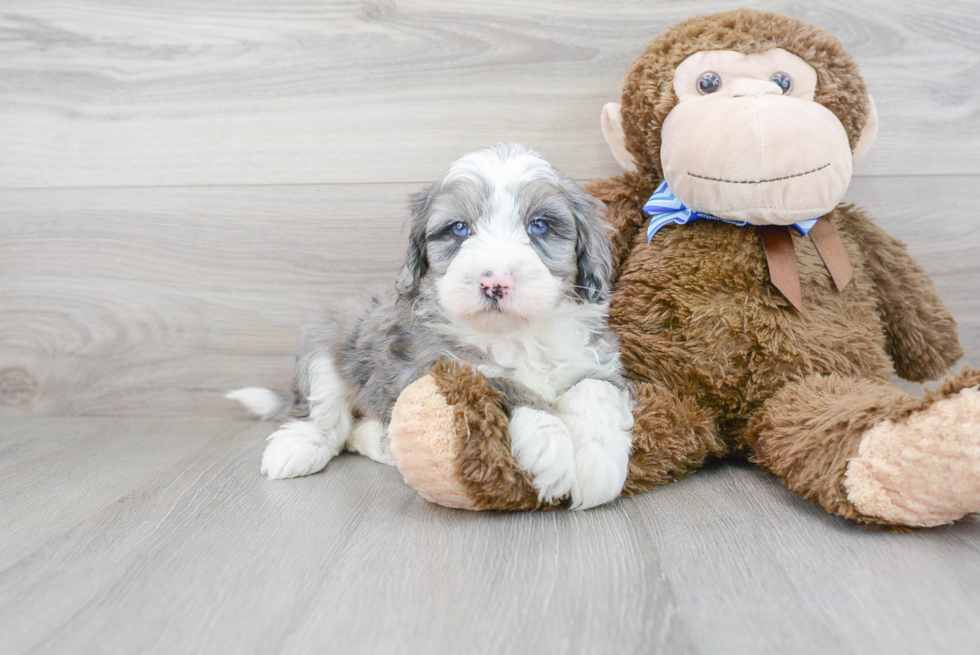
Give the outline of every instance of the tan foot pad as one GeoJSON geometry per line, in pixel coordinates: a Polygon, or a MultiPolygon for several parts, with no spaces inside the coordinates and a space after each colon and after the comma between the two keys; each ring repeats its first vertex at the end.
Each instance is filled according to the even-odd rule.
{"type": "Polygon", "coordinates": [[[454,412],[440,392],[432,377],[428,374],[405,389],[394,410],[389,437],[391,452],[406,483],[416,489],[428,501],[448,507],[463,509],[475,509],[473,501],[468,497],[458,471],[460,445],[457,435],[454,412]]]}
{"type": "Polygon", "coordinates": [[[869,430],[862,439],[857,456],[848,463],[844,484],[850,501],[860,513],[895,524],[916,527],[930,527],[950,523],[971,513],[980,512],[980,390],[969,388],[898,421],[886,420],[869,430]]]}

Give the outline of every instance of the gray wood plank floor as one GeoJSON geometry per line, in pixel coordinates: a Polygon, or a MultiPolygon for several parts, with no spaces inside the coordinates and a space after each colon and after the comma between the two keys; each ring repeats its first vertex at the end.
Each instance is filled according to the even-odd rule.
{"type": "Polygon", "coordinates": [[[974,653],[980,651],[980,523],[909,534],[862,531],[813,507],[748,465],[720,464],[658,491],[583,513],[475,514],[429,505],[402,483],[396,470],[356,456],[341,456],[319,475],[288,481],[265,481],[257,472],[263,438],[272,425],[217,418],[9,418],[0,420],[0,492],[4,529],[0,534],[0,653],[422,653],[477,652],[526,653],[974,653]]]}
{"type": "Polygon", "coordinates": [[[345,455],[311,478],[273,483],[258,475],[258,457],[271,424],[245,422],[221,393],[246,384],[277,385],[288,380],[298,327],[325,303],[390,280],[401,258],[405,195],[433,179],[465,151],[504,141],[524,142],[580,181],[619,173],[598,131],[598,111],[616,98],[631,61],[659,30],[685,17],[748,4],[793,14],[831,29],[857,58],[882,116],[877,144],[857,166],[847,200],[861,205],[923,261],[958,321],[969,364],[980,365],[980,156],[980,3],[970,0],[925,4],[915,0],[798,0],[512,1],[182,0],[4,0],[0,5],[0,654],[41,653],[980,653],[980,527],[976,522],[911,534],[867,532],[820,512],[747,464],[722,462],[672,486],[585,513],[475,515],[426,504],[388,467],[345,455]]]}

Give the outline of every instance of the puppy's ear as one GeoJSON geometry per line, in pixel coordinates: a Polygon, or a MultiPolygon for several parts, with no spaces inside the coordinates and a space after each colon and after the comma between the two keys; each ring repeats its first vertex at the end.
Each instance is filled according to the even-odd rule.
{"type": "Polygon", "coordinates": [[[409,195],[410,217],[408,223],[408,238],[409,242],[405,262],[395,282],[396,291],[401,297],[412,298],[417,294],[422,280],[428,269],[428,263],[426,249],[426,228],[435,185],[431,185],[422,191],[409,195]]]}
{"type": "Polygon", "coordinates": [[[586,301],[594,303],[604,303],[608,301],[611,293],[611,280],[613,273],[611,248],[609,238],[610,226],[603,218],[604,206],[600,201],[587,193],[571,179],[567,179],[565,183],[571,202],[576,224],[577,291],[586,301]]]}

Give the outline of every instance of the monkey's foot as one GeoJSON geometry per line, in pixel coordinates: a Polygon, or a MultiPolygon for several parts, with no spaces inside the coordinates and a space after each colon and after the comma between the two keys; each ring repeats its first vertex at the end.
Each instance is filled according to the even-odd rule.
{"type": "Polygon", "coordinates": [[[849,501],[862,513],[895,524],[913,527],[931,527],[953,522],[971,513],[980,512],[980,391],[976,388],[965,388],[899,420],[885,420],[867,431],[861,440],[858,455],[849,461],[844,483],[849,501]]]}

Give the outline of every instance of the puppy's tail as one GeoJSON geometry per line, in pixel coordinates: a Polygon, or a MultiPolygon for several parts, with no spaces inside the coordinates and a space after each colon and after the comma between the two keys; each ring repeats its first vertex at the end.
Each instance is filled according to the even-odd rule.
{"type": "Polygon", "coordinates": [[[223,396],[227,399],[237,401],[251,414],[261,420],[269,420],[279,417],[286,409],[294,403],[294,398],[281,395],[269,389],[256,387],[248,387],[231,391],[223,396]]]}

